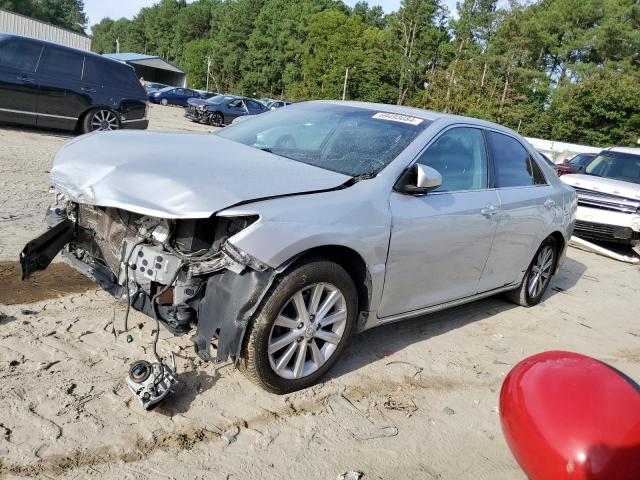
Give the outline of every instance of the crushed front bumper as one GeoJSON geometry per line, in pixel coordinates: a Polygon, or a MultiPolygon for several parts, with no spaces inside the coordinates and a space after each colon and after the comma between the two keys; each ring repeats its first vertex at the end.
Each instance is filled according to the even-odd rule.
{"type": "Polygon", "coordinates": [[[209,112],[206,110],[201,110],[196,107],[190,105],[185,108],[185,112],[184,116],[190,120],[200,123],[208,123],[209,112]]]}
{"type": "Polygon", "coordinates": [[[129,301],[132,308],[158,320],[175,335],[186,334],[195,325],[196,331],[191,339],[199,357],[206,361],[221,362],[240,355],[244,334],[251,318],[274,280],[276,272],[227,243],[222,245],[218,254],[206,262],[191,263],[174,252],[163,250],[161,246],[139,239],[123,238],[118,266],[101,261],[77,244],[82,244],[82,228],[65,214],[58,215],[48,230],[28,243],[21,253],[20,258],[24,278],[47,267],[61,250],[63,259],[75,269],[97,283],[107,292],[119,300],[129,301]],[[210,346],[213,337],[217,338],[217,352],[212,356],[210,346]],[[171,286],[166,296],[157,294],[167,285],[171,286]]]}

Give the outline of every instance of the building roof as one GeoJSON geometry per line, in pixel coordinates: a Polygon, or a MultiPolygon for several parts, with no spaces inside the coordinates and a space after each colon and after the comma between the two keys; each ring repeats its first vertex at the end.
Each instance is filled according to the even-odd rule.
{"type": "Polygon", "coordinates": [[[149,55],[130,52],[123,53],[119,53],[103,54],[103,56],[114,60],[139,65],[185,74],[185,72],[174,65],[158,56],[149,55]]]}

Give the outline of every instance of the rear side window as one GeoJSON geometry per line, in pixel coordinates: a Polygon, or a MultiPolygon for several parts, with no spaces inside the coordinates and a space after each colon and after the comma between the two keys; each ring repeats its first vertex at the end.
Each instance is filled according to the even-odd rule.
{"type": "Polygon", "coordinates": [[[443,181],[442,185],[434,190],[439,192],[448,191],[461,191],[482,189],[487,188],[488,166],[485,144],[482,131],[476,128],[458,127],[447,131],[434,141],[420,157],[418,163],[432,167],[442,175],[443,181]]]}
{"type": "Polygon", "coordinates": [[[495,168],[495,182],[497,188],[502,188],[528,186],[546,184],[546,180],[538,165],[525,148],[516,140],[510,137],[496,132],[488,131],[487,136],[492,150],[495,168]]]}
{"type": "Polygon", "coordinates": [[[264,106],[253,101],[249,100],[247,100],[246,103],[249,108],[256,110],[260,110],[264,109],[264,106]]]}
{"type": "Polygon", "coordinates": [[[143,89],[132,68],[126,65],[101,59],[86,55],[85,62],[83,80],[90,83],[120,90],[143,89]]]}
{"type": "Polygon", "coordinates": [[[38,68],[39,73],[50,76],[76,80],[80,80],[82,75],[83,61],[83,55],[73,51],[46,46],[44,49],[38,68]]]}
{"type": "Polygon", "coordinates": [[[8,67],[30,72],[34,72],[36,68],[42,50],[42,46],[21,40],[9,38],[0,42],[0,67],[8,67]]]}

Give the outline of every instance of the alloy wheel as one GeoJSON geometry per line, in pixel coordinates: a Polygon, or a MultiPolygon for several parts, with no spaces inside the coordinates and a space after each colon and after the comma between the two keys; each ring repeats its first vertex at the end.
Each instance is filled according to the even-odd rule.
{"type": "Polygon", "coordinates": [[[109,110],[97,110],[93,115],[91,121],[91,127],[92,131],[107,131],[116,130],[120,128],[119,122],[117,117],[114,113],[109,110]]]}
{"type": "Polygon", "coordinates": [[[543,291],[550,279],[554,258],[554,251],[551,245],[547,245],[539,251],[537,255],[529,276],[527,288],[530,297],[534,298],[543,291]]]}
{"type": "Polygon", "coordinates": [[[219,113],[215,112],[211,114],[210,119],[210,124],[213,126],[219,126],[223,125],[224,121],[223,116],[219,113]]]}
{"type": "Polygon", "coordinates": [[[347,323],[347,310],[345,297],[337,287],[328,283],[315,283],[297,292],[284,304],[271,329],[268,344],[268,355],[271,368],[278,376],[288,379],[298,379],[309,375],[318,370],[335,352],[344,334],[347,323]]]}

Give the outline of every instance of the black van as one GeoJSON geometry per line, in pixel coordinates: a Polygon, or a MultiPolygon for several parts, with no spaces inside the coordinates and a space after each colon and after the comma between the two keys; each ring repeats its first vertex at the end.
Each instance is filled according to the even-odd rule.
{"type": "Polygon", "coordinates": [[[145,129],[148,125],[146,93],[131,66],[99,55],[30,38],[15,35],[0,33],[0,122],[6,122],[50,128],[73,130],[78,129],[84,133],[96,130],[113,130],[121,128],[145,129]]]}

